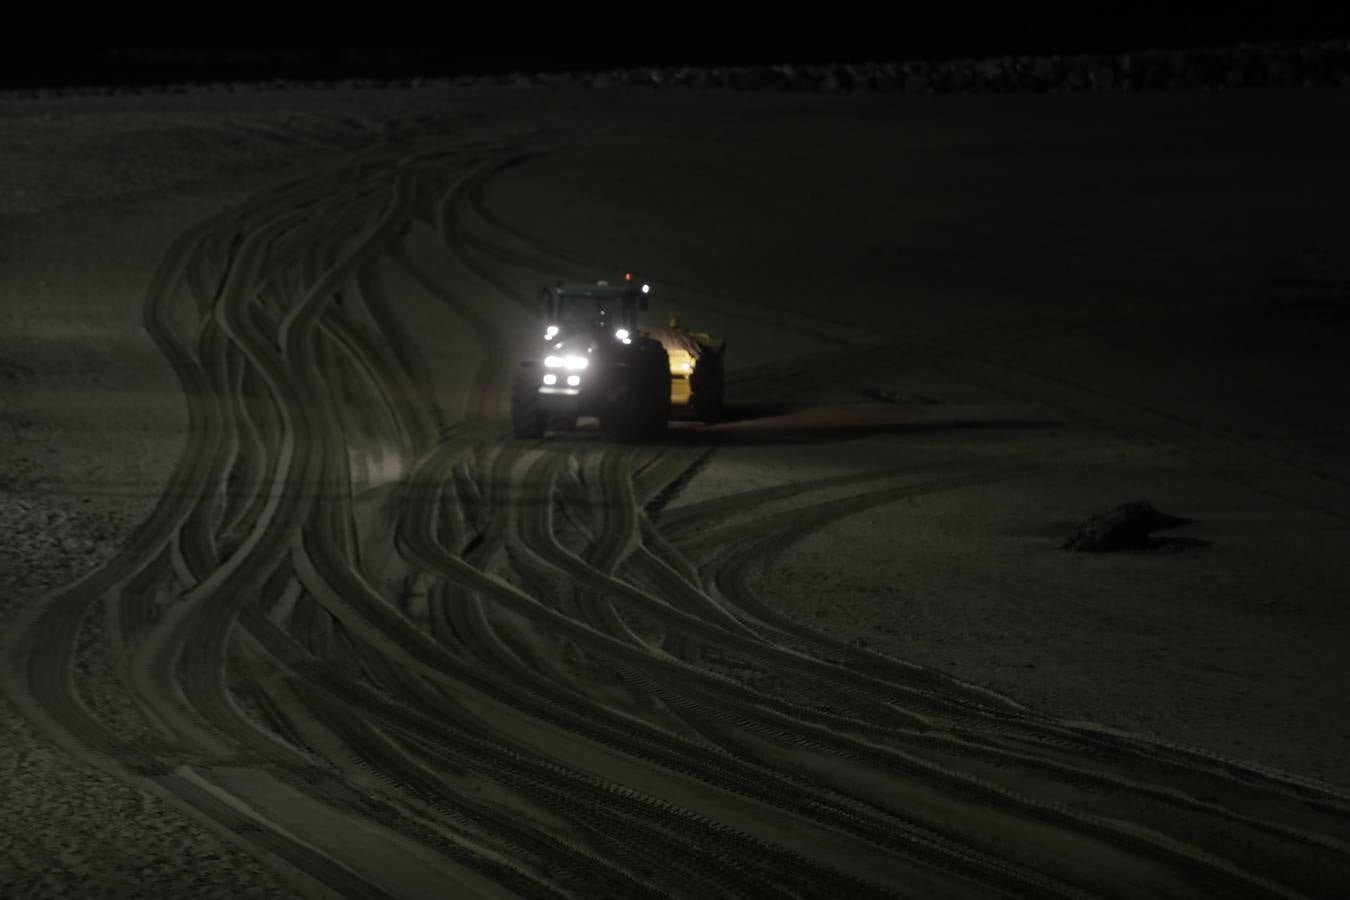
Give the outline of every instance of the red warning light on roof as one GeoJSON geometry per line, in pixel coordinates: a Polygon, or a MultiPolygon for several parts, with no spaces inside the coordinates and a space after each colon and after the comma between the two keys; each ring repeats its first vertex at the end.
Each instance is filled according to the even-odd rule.
{"type": "Polygon", "coordinates": [[[625,281],[632,281],[632,273],[630,272],[625,274],[625,281]]]}

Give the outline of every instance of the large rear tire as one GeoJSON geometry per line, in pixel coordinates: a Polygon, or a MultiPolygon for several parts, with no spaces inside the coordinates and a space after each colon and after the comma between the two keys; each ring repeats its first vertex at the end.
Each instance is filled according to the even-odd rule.
{"type": "Polygon", "coordinates": [[[533,368],[523,367],[516,372],[513,382],[511,411],[512,431],[515,438],[522,439],[537,439],[544,437],[547,420],[546,415],[539,405],[538,392],[538,374],[533,368]]]}
{"type": "Polygon", "coordinates": [[[725,379],[722,353],[709,353],[700,358],[690,379],[690,389],[689,406],[695,417],[705,423],[714,423],[722,418],[725,389],[725,379]]]}

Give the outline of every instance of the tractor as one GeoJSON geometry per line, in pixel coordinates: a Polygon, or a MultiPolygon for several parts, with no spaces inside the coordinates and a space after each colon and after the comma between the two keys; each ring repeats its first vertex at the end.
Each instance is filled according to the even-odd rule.
{"type": "Polygon", "coordinates": [[[619,440],[647,439],[662,433],[673,410],[687,411],[709,423],[720,415],[724,390],[723,343],[702,332],[687,331],[673,317],[667,327],[642,330],[638,313],[647,309],[651,286],[627,273],[620,283],[564,284],[540,287],[536,298],[543,325],[543,345],[520,364],[513,383],[511,415],[513,434],[520,438],[541,438],[547,431],[572,430],[581,417],[596,417],[604,434],[619,440]]]}

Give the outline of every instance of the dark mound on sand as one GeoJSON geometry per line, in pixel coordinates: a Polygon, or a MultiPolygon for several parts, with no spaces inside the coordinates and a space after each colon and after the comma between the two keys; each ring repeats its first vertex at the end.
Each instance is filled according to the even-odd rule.
{"type": "Polygon", "coordinates": [[[1145,501],[1140,500],[1119,505],[1091,517],[1071,533],[1061,546],[1065,549],[1096,552],[1122,550],[1156,549],[1181,543],[1196,544],[1201,542],[1176,538],[1158,540],[1152,533],[1190,524],[1194,521],[1161,512],[1145,501]]]}

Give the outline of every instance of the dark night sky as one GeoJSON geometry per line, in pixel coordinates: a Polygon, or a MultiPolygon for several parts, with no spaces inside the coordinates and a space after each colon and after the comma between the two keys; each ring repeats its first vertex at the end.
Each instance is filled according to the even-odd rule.
{"type": "Polygon", "coordinates": [[[740,11],[729,5],[709,6],[632,4],[608,9],[588,5],[585,19],[565,13],[574,6],[499,3],[423,5],[389,3],[347,8],[336,2],[313,10],[291,4],[207,3],[183,0],[177,4],[116,9],[108,6],[87,16],[35,5],[25,14],[7,15],[0,43],[0,81],[9,86],[246,78],[465,74],[616,66],[892,60],[1027,53],[1101,52],[1350,37],[1350,13],[1331,13],[1295,3],[1229,3],[1219,12],[1184,11],[1178,3],[1082,3],[1072,15],[1033,4],[986,13],[973,4],[930,4],[932,9],[916,15],[918,4],[804,4],[807,11],[777,14],[740,11]]]}

